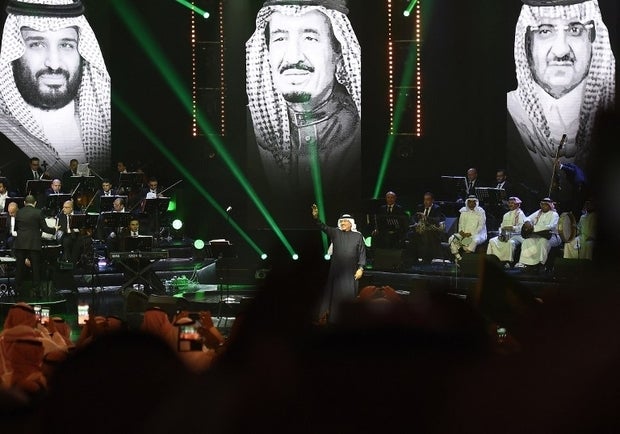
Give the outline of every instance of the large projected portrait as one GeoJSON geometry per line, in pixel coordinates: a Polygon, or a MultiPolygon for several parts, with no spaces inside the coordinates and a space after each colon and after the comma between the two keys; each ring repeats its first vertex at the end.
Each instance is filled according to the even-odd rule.
{"type": "Polygon", "coordinates": [[[0,131],[12,144],[5,154],[18,161],[36,157],[48,163],[49,176],[58,176],[69,169],[69,162],[74,158],[80,163],[87,163],[97,171],[107,170],[110,164],[111,136],[110,78],[96,37],[84,15],[84,5],[78,0],[9,0],[0,50],[0,131]]]}
{"type": "Polygon", "coordinates": [[[249,154],[252,177],[259,189],[276,197],[270,207],[279,219],[277,204],[287,203],[279,210],[290,213],[298,204],[307,212],[308,206],[323,194],[326,212],[343,213],[342,207],[354,205],[351,200],[360,189],[361,173],[361,56],[359,43],[347,16],[348,10],[344,0],[271,0],[266,2],[257,14],[255,31],[246,44],[246,87],[249,111],[252,123],[249,154]],[[293,203],[283,198],[295,198],[293,203]]]}
{"type": "Polygon", "coordinates": [[[514,126],[509,126],[507,155],[512,174],[523,174],[522,179],[540,198],[548,194],[547,188],[552,185],[556,155],[565,168],[582,178],[587,173],[593,145],[593,132],[598,117],[605,111],[612,109],[615,95],[615,60],[612,52],[607,28],[604,23],[597,0],[524,0],[516,26],[514,52],[518,88],[507,94],[507,109],[514,126]],[[560,150],[560,145],[563,135],[567,135],[560,150]]]}

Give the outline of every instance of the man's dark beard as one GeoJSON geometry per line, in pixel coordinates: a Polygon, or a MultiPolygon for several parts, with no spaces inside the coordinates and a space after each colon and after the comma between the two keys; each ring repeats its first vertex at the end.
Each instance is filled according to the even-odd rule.
{"type": "Polygon", "coordinates": [[[299,91],[301,92],[289,92],[284,94],[283,96],[286,101],[292,103],[304,103],[309,101],[311,97],[311,94],[307,92],[303,92],[299,91]]]}
{"type": "Polygon", "coordinates": [[[80,60],[80,65],[75,75],[71,79],[69,72],[63,69],[51,70],[53,69],[38,70],[33,80],[31,71],[26,68],[19,60],[13,61],[13,71],[16,84],[18,90],[24,99],[29,105],[45,110],[56,110],[66,106],[76,97],[82,78],[82,63],[80,60]],[[63,74],[67,80],[66,91],[62,92],[51,89],[46,94],[40,91],[36,82],[37,78],[46,73],[53,74],[63,74]]]}

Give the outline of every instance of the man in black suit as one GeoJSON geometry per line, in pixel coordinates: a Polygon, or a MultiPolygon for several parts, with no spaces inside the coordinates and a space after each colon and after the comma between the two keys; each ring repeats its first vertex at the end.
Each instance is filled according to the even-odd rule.
{"type": "Polygon", "coordinates": [[[16,275],[15,280],[18,296],[23,300],[30,298],[31,296],[40,297],[41,269],[41,250],[42,246],[41,235],[42,231],[53,235],[58,228],[50,228],[46,223],[42,211],[36,208],[36,198],[32,195],[27,195],[24,200],[24,207],[17,211],[15,222],[17,236],[13,245],[16,259],[16,275]],[[26,260],[29,260],[31,271],[32,269],[32,293],[28,293],[24,287],[24,279],[27,269],[26,260]]]}
{"type": "Polygon", "coordinates": [[[32,157],[29,162],[29,166],[18,179],[22,181],[20,186],[20,190],[22,194],[26,195],[32,193],[26,188],[27,181],[45,179],[49,179],[48,175],[41,167],[40,161],[38,157],[32,157]]]}
{"type": "Polygon", "coordinates": [[[83,238],[78,227],[71,221],[71,217],[74,213],[73,202],[70,200],[63,202],[62,212],[59,216],[58,221],[59,230],[62,234],[60,240],[62,247],[62,261],[77,264],[78,261],[83,250],[83,238]],[[72,222],[74,226],[71,226],[72,222]]]}
{"type": "Polygon", "coordinates": [[[416,262],[419,257],[426,263],[430,263],[433,258],[440,258],[443,256],[441,250],[441,243],[444,233],[445,216],[438,205],[434,203],[434,195],[430,192],[425,192],[423,199],[423,203],[412,218],[412,222],[411,231],[406,235],[409,242],[408,252],[416,262]]]}
{"type": "Polygon", "coordinates": [[[397,203],[397,197],[396,193],[392,191],[388,191],[385,196],[385,204],[381,205],[374,217],[374,229],[372,233],[373,240],[372,243],[373,248],[398,249],[402,247],[402,243],[406,232],[408,216],[404,209],[397,203]]]}

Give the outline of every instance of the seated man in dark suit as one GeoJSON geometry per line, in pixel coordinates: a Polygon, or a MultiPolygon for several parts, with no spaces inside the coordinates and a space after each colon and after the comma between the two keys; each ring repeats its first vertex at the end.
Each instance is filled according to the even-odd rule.
{"type": "Polygon", "coordinates": [[[62,247],[62,261],[77,264],[84,249],[84,237],[81,235],[79,227],[71,226],[76,224],[71,221],[71,217],[74,213],[73,202],[69,200],[63,203],[62,212],[59,216],[58,221],[59,231],[62,232],[60,240],[62,247]]]}
{"type": "Polygon", "coordinates": [[[441,249],[441,242],[445,235],[444,227],[445,221],[445,216],[438,205],[434,203],[434,195],[430,192],[425,192],[423,199],[423,203],[412,218],[411,224],[411,229],[407,235],[409,242],[409,253],[415,261],[420,257],[425,263],[429,263],[434,258],[441,258],[443,255],[441,249]]]}
{"type": "MultiPolygon", "coordinates": [[[[134,239],[146,234],[141,229],[139,219],[132,216],[128,226],[121,230],[119,236],[119,245],[121,251],[129,251],[133,249],[129,246],[133,244],[129,239],[134,239]]],[[[144,286],[144,291],[148,294],[165,294],[165,287],[153,270],[150,268],[140,275],[145,280],[139,280],[138,283],[149,282],[149,284],[144,286]]],[[[128,258],[124,260],[128,267],[136,271],[144,269],[149,264],[150,260],[143,258],[128,258]]],[[[135,274],[126,268],[124,274],[128,280],[135,274]]]]}
{"type": "Polygon", "coordinates": [[[392,191],[388,191],[385,196],[385,204],[381,205],[374,216],[374,229],[372,233],[372,247],[384,249],[401,249],[406,232],[407,222],[409,218],[403,207],[396,203],[397,199],[396,193],[392,191]]]}

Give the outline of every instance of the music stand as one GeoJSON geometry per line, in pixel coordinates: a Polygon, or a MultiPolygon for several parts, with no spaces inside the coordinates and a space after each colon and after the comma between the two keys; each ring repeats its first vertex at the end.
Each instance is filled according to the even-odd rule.
{"type": "Polygon", "coordinates": [[[100,216],[102,221],[103,227],[112,228],[127,227],[131,218],[131,213],[125,212],[105,212],[100,214],[100,216]]]}
{"type": "Polygon", "coordinates": [[[153,236],[147,235],[140,235],[136,236],[130,236],[124,237],[124,251],[151,251],[153,246],[153,236]]]}
{"type": "Polygon", "coordinates": [[[154,198],[148,198],[144,199],[144,205],[143,212],[150,216],[154,217],[153,229],[153,233],[159,238],[160,226],[160,220],[163,216],[163,215],[167,210],[169,205],[170,199],[169,197],[158,197],[154,198]]]}
{"type": "Polygon", "coordinates": [[[506,197],[506,190],[493,187],[476,187],[475,189],[477,197],[481,203],[494,204],[501,203],[506,197]]]}
{"type": "Polygon", "coordinates": [[[79,191],[90,190],[94,190],[96,187],[95,176],[72,176],[64,179],[66,180],[66,185],[62,185],[64,189],[72,191],[79,185],[79,191]]]}
{"type": "Polygon", "coordinates": [[[234,247],[228,240],[220,239],[216,240],[212,240],[207,243],[207,252],[209,257],[216,258],[216,273],[219,283],[219,287],[220,299],[218,305],[218,322],[217,326],[220,326],[222,315],[222,305],[228,297],[229,294],[230,284],[229,280],[232,263],[237,257],[234,247]],[[226,297],[224,297],[224,282],[226,285],[226,297]]]}
{"type": "Polygon", "coordinates": [[[66,194],[63,193],[59,194],[51,194],[45,198],[46,202],[45,208],[53,211],[50,215],[54,216],[60,212],[62,208],[64,203],[72,198],[71,194],[66,194]]]}
{"type": "Polygon", "coordinates": [[[444,193],[447,197],[464,198],[466,194],[467,188],[467,182],[466,177],[462,176],[445,176],[441,175],[442,189],[444,193]]]}
{"type": "Polygon", "coordinates": [[[37,196],[44,193],[46,189],[50,188],[52,180],[42,179],[37,180],[26,180],[26,193],[30,195],[37,196]]]}
{"type": "Polygon", "coordinates": [[[121,195],[103,196],[103,195],[99,197],[100,203],[100,212],[106,212],[113,211],[113,202],[117,199],[123,199],[123,200],[126,206],[127,202],[127,196],[125,195],[121,195]]]}
{"type": "Polygon", "coordinates": [[[140,186],[143,182],[144,176],[144,172],[128,172],[124,173],[120,173],[119,176],[118,188],[122,187],[130,189],[140,186]]]}
{"type": "Polygon", "coordinates": [[[3,212],[8,213],[8,205],[12,202],[13,202],[17,203],[18,207],[18,208],[22,208],[24,205],[24,197],[7,197],[5,201],[3,212]]]}

